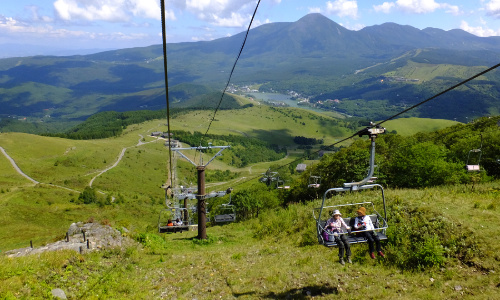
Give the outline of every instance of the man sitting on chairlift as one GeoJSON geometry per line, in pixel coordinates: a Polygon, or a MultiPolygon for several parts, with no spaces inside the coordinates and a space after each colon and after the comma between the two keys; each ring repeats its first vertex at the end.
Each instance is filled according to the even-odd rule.
{"type": "Polygon", "coordinates": [[[182,226],[183,224],[183,222],[178,218],[177,218],[174,223],[175,226],[182,226]]]}
{"type": "Polygon", "coordinates": [[[355,218],[354,227],[355,230],[367,230],[360,233],[367,239],[369,246],[370,257],[375,260],[374,249],[374,241],[376,245],[376,249],[378,253],[381,257],[385,257],[385,256],[381,249],[380,239],[377,234],[374,230],[374,226],[369,216],[366,216],[366,207],[361,207],[356,211],[358,216],[355,218]]]}

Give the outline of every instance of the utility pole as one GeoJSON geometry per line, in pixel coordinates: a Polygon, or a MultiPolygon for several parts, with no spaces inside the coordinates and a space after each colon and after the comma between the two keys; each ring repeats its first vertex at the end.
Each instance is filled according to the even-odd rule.
{"type": "Polygon", "coordinates": [[[196,167],[198,175],[198,192],[196,197],[198,201],[197,203],[198,219],[198,239],[207,239],[206,228],[206,208],[205,197],[206,199],[205,190],[205,170],[207,165],[214,160],[217,156],[221,156],[221,152],[225,149],[231,146],[213,146],[209,143],[208,147],[198,146],[200,147],[181,148],[172,149],[196,167]],[[193,150],[200,151],[200,164],[198,165],[191,160],[179,150],[193,150]],[[207,163],[203,165],[201,151],[207,149],[213,149],[220,149],[207,163]]]}

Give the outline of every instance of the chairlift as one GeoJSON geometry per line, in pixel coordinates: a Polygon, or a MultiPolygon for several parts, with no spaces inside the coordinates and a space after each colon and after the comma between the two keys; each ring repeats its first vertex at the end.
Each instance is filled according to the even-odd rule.
{"type": "Polygon", "coordinates": [[[308,183],[308,188],[319,188],[321,184],[321,177],[319,176],[310,175],[308,183]]]}
{"type": "Polygon", "coordinates": [[[236,220],[235,206],[231,203],[231,193],[233,189],[232,188],[228,188],[225,193],[225,194],[229,194],[229,202],[220,206],[218,210],[219,214],[214,216],[214,221],[217,223],[225,223],[237,221],[236,220]]]}
{"type": "Polygon", "coordinates": [[[189,225],[193,224],[193,222],[190,218],[189,200],[191,200],[195,190],[194,188],[184,188],[183,186],[173,189],[169,186],[162,185],[166,192],[165,195],[165,200],[166,208],[161,211],[160,212],[158,220],[158,229],[159,233],[172,233],[185,231],[189,231],[189,225]],[[167,226],[169,220],[173,222],[178,219],[181,221],[182,225],[167,226]],[[171,193],[168,192],[169,189],[171,193]]]}
{"type": "MultiPolygon", "coordinates": [[[[380,240],[387,240],[386,229],[388,228],[386,203],[384,191],[383,187],[379,184],[371,183],[376,179],[373,175],[375,166],[375,140],[378,134],[385,133],[385,128],[378,127],[369,127],[360,133],[360,136],[367,135],[371,138],[371,142],[370,165],[367,176],[362,180],[358,182],[344,183],[344,187],[335,188],[331,188],[325,191],[322,202],[321,207],[313,209],[313,215],[316,221],[316,230],[318,242],[323,245],[329,247],[337,246],[335,239],[331,238],[329,233],[326,239],[323,235],[325,231],[326,223],[328,219],[328,214],[323,212],[336,209],[343,210],[346,216],[356,211],[359,207],[364,206],[367,210],[367,214],[371,219],[380,240]],[[357,203],[343,204],[324,206],[328,195],[333,192],[338,193],[371,189],[377,187],[381,190],[381,200],[383,207],[383,215],[378,212],[373,201],[366,201],[357,203]]],[[[363,235],[356,235],[367,230],[360,231],[351,231],[343,234],[348,234],[348,242],[351,244],[360,243],[364,243],[368,241],[363,235]]],[[[352,228],[355,217],[345,217],[344,221],[352,228]]]]}
{"type": "Polygon", "coordinates": [[[466,166],[467,171],[470,172],[477,172],[481,170],[480,167],[480,162],[482,153],[481,150],[483,141],[482,134],[481,135],[481,143],[479,148],[477,149],[471,149],[468,154],[466,166]]]}
{"type": "Polygon", "coordinates": [[[158,224],[158,233],[173,233],[187,231],[189,230],[189,210],[186,208],[168,208],[162,210],[159,215],[158,224]],[[173,226],[168,226],[168,220],[174,222],[178,219],[182,221],[182,225],[178,225],[174,224],[173,226]]]}
{"type": "Polygon", "coordinates": [[[263,183],[264,183],[268,186],[270,186],[271,185],[273,181],[277,181],[278,176],[278,172],[272,172],[270,168],[264,173],[262,173],[263,176],[258,180],[263,183]]]}
{"type": "Polygon", "coordinates": [[[278,175],[276,182],[276,188],[279,189],[290,189],[290,186],[286,186],[284,180],[279,178],[279,177],[278,175]]]}

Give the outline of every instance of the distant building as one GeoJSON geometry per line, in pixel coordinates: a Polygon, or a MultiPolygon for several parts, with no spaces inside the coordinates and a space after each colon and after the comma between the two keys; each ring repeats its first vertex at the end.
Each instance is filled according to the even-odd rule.
{"type": "Polygon", "coordinates": [[[163,133],[158,131],[157,132],[153,132],[152,131],[151,136],[156,136],[157,137],[161,135],[163,133]]]}
{"type": "Polygon", "coordinates": [[[304,172],[306,170],[307,166],[306,164],[298,164],[296,168],[296,171],[300,173],[304,172]]]}
{"type": "MultiPolygon", "coordinates": [[[[180,147],[180,143],[179,140],[171,140],[170,142],[171,148],[175,148],[180,147]]],[[[164,145],[166,146],[170,145],[169,144],[168,140],[166,140],[164,145]]]]}

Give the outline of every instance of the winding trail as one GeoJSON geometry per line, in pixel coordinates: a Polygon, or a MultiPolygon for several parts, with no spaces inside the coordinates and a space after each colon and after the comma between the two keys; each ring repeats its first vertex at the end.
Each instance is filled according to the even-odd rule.
{"type": "Polygon", "coordinates": [[[89,183],[89,186],[92,187],[92,185],[95,179],[104,173],[115,167],[116,167],[123,157],[128,147],[124,148],[123,148],[120,153],[116,162],[111,166],[105,169],[92,178],[89,183]]]}
{"type": "Polygon", "coordinates": [[[13,158],[9,156],[3,147],[0,147],[0,150],[3,154],[10,162],[15,170],[21,175],[33,183],[33,185],[42,184],[43,184],[59,188],[65,189],[73,192],[80,193],[80,191],[74,190],[63,186],[53,185],[55,184],[42,183],[32,178],[23,172],[15,162],[13,158]]]}
{"type": "Polygon", "coordinates": [[[3,147],[0,147],[0,150],[4,155],[10,162],[16,171],[21,175],[32,182],[35,185],[41,183],[30,177],[21,170],[15,162],[7,153],[3,147]]]}
{"type": "MultiPolygon", "coordinates": [[[[10,162],[17,173],[18,173],[33,183],[33,185],[39,184],[43,184],[60,188],[68,190],[73,192],[80,193],[82,192],[73,189],[62,186],[47,183],[43,183],[36,180],[32,178],[23,172],[16,163],[12,157],[10,157],[3,147],[0,147],[0,150],[3,154],[10,162]]],[[[90,180],[89,185],[91,188],[95,179],[104,173],[117,166],[123,157],[127,149],[133,147],[143,145],[149,143],[156,142],[158,139],[148,142],[143,142],[143,136],[139,134],[140,138],[137,144],[138,145],[123,148],[120,153],[115,163],[111,166],[105,169],[100,172],[90,180]]]]}
{"type": "Polygon", "coordinates": [[[95,179],[104,173],[108,171],[117,166],[123,157],[127,149],[132,147],[139,146],[149,143],[155,142],[159,139],[158,138],[152,141],[147,142],[143,142],[142,140],[144,137],[140,134],[139,133],[140,138],[137,144],[138,145],[126,147],[122,149],[115,163],[111,166],[103,170],[91,179],[89,183],[89,186],[92,187],[92,185],[95,179]]]}

